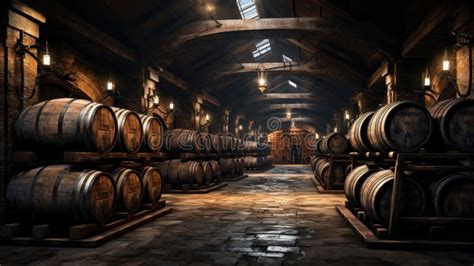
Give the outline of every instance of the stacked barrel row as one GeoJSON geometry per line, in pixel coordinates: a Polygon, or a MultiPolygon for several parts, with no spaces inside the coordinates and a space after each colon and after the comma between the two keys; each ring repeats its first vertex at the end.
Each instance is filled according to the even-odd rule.
{"type": "Polygon", "coordinates": [[[331,161],[328,157],[347,154],[349,150],[349,142],[344,134],[337,133],[333,133],[317,141],[315,145],[316,151],[316,156],[311,157],[310,164],[315,176],[325,189],[339,189],[343,187],[344,181],[347,174],[350,170],[351,164],[348,162],[337,162],[331,161]]]}
{"type": "Polygon", "coordinates": [[[271,153],[271,148],[270,144],[253,141],[244,141],[243,146],[245,154],[244,161],[244,165],[246,170],[260,170],[267,169],[272,166],[271,153]]]}
{"type": "Polygon", "coordinates": [[[139,151],[158,152],[162,146],[163,136],[163,126],[160,120],[154,116],[140,115],[135,112],[124,109],[109,107],[102,104],[80,99],[61,98],[42,102],[24,109],[20,114],[15,124],[15,129],[17,145],[20,149],[39,150],[90,151],[105,153],[112,151],[118,151],[130,153],[135,153],[139,151]]]}
{"type": "Polygon", "coordinates": [[[155,203],[160,200],[162,191],[162,178],[160,172],[157,168],[148,166],[144,167],[139,171],[123,168],[118,168],[110,174],[100,171],[79,169],[70,165],[51,165],[33,169],[22,173],[11,179],[8,185],[6,199],[11,207],[20,218],[37,222],[53,222],[58,221],[70,223],[91,223],[102,224],[108,221],[116,212],[134,213],[145,203],[155,203]]]}
{"type": "MultiPolygon", "coordinates": [[[[427,165],[423,160],[423,151],[442,153],[446,154],[445,159],[437,162],[436,166],[447,165],[454,169],[449,171],[431,171],[427,172],[415,171],[402,173],[405,177],[404,185],[401,192],[400,216],[426,216],[466,218],[474,218],[474,177],[472,173],[455,171],[455,165],[459,165],[459,161],[450,160],[449,152],[455,151],[458,155],[464,152],[474,152],[474,99],[449,99],[440,102],[428,110],[412,102],[398,102],[384,106],[375,112],[370,112],[362,115],[354,121],[349,133],[352,149],[360,153],[375,151],[385,154],[389,151],[419,153],[420,165],[427,165]]],[[[390,169],[384,169],[370,165],[361,165],[354,168],[346,178],[344,191],[352,207],[364,209],[372,223],[388,224],[391,206],[391,195],[395,173],[390,169]]]]}

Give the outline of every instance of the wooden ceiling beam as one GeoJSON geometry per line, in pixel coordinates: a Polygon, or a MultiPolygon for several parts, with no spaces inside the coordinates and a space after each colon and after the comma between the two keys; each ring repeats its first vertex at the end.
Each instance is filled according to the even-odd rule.
{"type": "Polygon", "coordinates": [[[459,7],[458,3],[459,1],[446,0],[442,0],[434,6],[430,6],[429,13],[425,16],[421,22],[403,43],[401,51],[401,55],[404,57],[408,56],[410,52],[414,50],[434,29],[459,7]]]}
{"type": "Polygon", "coordinates": [[[380,66],[369,78],[367,84],[367,88],[369,88],[373,87],[376,83],[380,81],[388,74],[389,74],[389,64],[387,61],[383,61],[380,66]]]}
{"type": "MultiPolygon", "coordinates": [[[[171,37],[167,45],[163,47],[163,51],[169,50],[173,51],[192,41],[205,39],[216,40],[248,40],[266,38],[314,38],[326,40],[329,42],[339,41],[339,43],[346,43],[350,42],[353,47],[357,46],[363,49],[368,47],[372,49],[379,50],[392,51],[396,46],[395,40],[357,23],[348,23],[344,21],[330,18],[312,17],[306,17],[302,18],[266,18],[255,20],[248,20],[234,19],[214,21],[201,21],[193,22],[183,27],[178,33],[171,37]]],[[[149,43],[149,47],[154,47],[160,44],[153,41],[149,43]]]]}
{"type": "Polygon", "coordinates": [[[278,100],[299,101],[306,101],[319,102],[323,99],[321,97],[317,97],[312,93],[266,93],[247,99],[248,100],[242,102],[242,105],[246,105],[253,104],[258,102],[262,102],[278,100]]]}

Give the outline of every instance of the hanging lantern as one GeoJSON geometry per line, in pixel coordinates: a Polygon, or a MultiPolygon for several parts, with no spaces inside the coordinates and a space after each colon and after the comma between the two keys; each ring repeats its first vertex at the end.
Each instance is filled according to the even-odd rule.
{"type": "Polygon", "coordinates": [[[450,71],[450,62],[448,58],[448,52],[446,47],[444,54],[442,65],[442,70],[445,71],[450,71]]]}
{"type": "Polygon", "coordinates": [[[264,68],[263,67],[259,69],[258,76],[258,88],[261,93],[264,93],[266,91],[267,83],[267,74],[264,68]]]}
{"type": "Polygon", "coordinates": [[[423,76],[423,86],[428,87],[432,86],[431,85],[430,74],[429,76],[428,68],[426,68],[426,70],[423,76]]]}

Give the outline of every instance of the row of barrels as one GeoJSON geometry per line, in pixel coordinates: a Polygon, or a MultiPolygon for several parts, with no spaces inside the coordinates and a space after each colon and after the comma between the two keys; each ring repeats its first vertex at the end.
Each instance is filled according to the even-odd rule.
{"type": "Polygon", "coordinates": [[[78,169],[70,165],[51,165],[37,168],[20,173],[9,182],[7,189],[6,198],[9,205],[18,217],[24,219],[31,219],[37,221],[49,221],[93,223],[102,224],[109,220],[115,212],[126,212],[130,214],[136,212],[143,203],[153,203],[159,201],[162,193],[162,179],[160,171],[154,167],[146,166],[139,171],[123,168],[118,168],[111,174],[99,171],[78,169]]]}
{"type": "Polygon", "coordinates": [[[155,152],[161,149],[163,138],[163,125],[159,119],[152,116],[142,115],[129,110],[112,107],[82,99],[60,98],[42,102],[25,108],[19,115],[15,124],[15,130],[16,142],[20,148],[37,149],[56,149],[76,151],[84,150],[105,153],[112,150],[133,153],[140,151],[155,152]]]}
{"type": "Polygon", "coordinates": [[[244,157],[244,163],[245,169],[250,170],[260,170],[268,168],[272,165],[272,162],[271,155],[267,155],[265,156],[248,156],[244,157]]]}
{"type": "MultiPolygon", "coordinates": [[[[406,177],[401,192],[401,199],[399,207],[400,216],[407,217],[432,216],[463,218],[474,218],[474,176],[464,173],[454,173],[446,174],[444,173],[434,178],[421,179],[423,178],[406,177]]],[[[379,168],[369,168],[366,164],[355,168],[349,174],[346,179],[344,187],[345,194],[352,206],[364,209],[368,216],[372,222],[387,225],[389,221],[390,214],[393,183],[395,174],[392,170],[386,170],[379,168]]]]}
{"type": "Polygon", "coordinates": [[[16,141],[20,149],[40,149],[44,148],[74,151],[94,151],[105,153],[113,150],[134,153],[139,151],[154,152],[158,151],[180,153],[186,152],[191,153],[217,153],[240,154],[248,153],[269,154],[271,149],[268,144],[251,141],[243,141],[229,135],[201,133],[193,130],[181,129],[165,130],[165,126],[159,118],[152,116],[142,115],[129,110],[112,107],[82,99],[60,98],[39,103],[25,108],[18,117],[15,124],[16,141]]]}
{"type": "Polygon", "coordinates": [[[344,184],[346,176],[350,172],[351,166],[343,163],[333,163],[332,166],[330,161],[326,158],[313,156],[310,160],[310,166],[313,171],[315,176],[325,188],[335,186],[341,186],[344,184]]]}
{"type": "Polygon", "coordinates": [[[408,152],[415,152],[423,148],[427,150],[439,152],[449,150],[465,152],[474,152],[474,99],[450,99],[439,102],[429,110],[413,102],[401,101],[386,105],[374,112],[365,113],[355,120],[350,129],[348,135],[350,145],[354,151],[364,153],[370,151],[387,152],[391,151],[408,152]]]}
{"type": "Polygon", "coordinates": [[[266,143],[262,143],[253,141],[246,141],[230,136],[232,135],[203,133],[186,129],[173,129],[165,132],[164,146],[162,150],[167,152],[182,153],[194,153],[221,154],[221,153],[238,155],[251,154],[269,154],[271,151],[271,146],[266,143]]]}

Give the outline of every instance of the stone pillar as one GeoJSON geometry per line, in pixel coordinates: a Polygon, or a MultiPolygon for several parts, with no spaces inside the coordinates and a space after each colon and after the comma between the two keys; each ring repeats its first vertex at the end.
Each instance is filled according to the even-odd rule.
{"type": "MultiPolygon", "coordinates": [[[[15,52],[16,45],[22,31],[23,33],[23,44],[28,45],[37,44],[40,36],[40,24],[47,22],[45,17],[35,10],[17,1],[4,1],[1,5],[0,11],[3,18],[0,31],[2,41],[0,49],[0,88],[0,132],[0,220],[5,213],[5,189],[10,177],[14,174],[11,162],[14,136],[11,130],[15,119],[19,113],[22,106],[26,107],[36,103],[38,98],[35,92],[35,84],[38,71],[38,65],[35,59],[31,55],[25,55],[24,59],[15,52]],[[23,101],[17,96],[20,91],[21,69],[21,63],[22,59],[24,63],[24,85],[23,96],[32,98],[23,101]]],[[[36,55],[38,54],[36,49],[29,50],[36,55]]]]}

